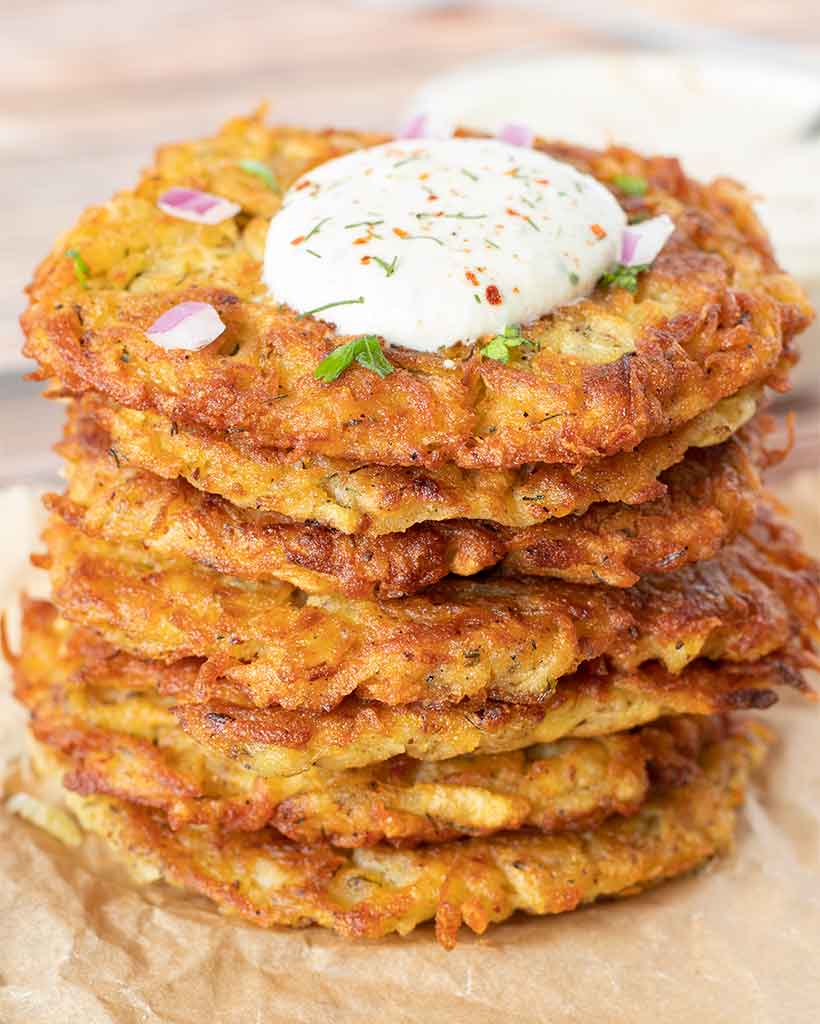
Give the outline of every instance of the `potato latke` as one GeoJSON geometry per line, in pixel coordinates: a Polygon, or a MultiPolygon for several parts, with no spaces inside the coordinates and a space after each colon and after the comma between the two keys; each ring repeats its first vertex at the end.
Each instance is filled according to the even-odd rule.
{"type": "Polygon", "coordinates": [[[634,894],[645,887],[691,870],[731,846],[737,807],[742,801],[750,773],[763,761],[772,736],[761,726],[748,725],[705,749],[698,773],[682,787],[660,787],[633,817],[611,819],[591,831],[553,835],[511,833],[402,850],[382,846],[346,851],[321,843],[306,847],[278,837],[271,831],[226,834],[216,839],[210,831],[187,827],[173,832],[161,815],[114,798],[67,793],[67,802],[85,829],[106,838],[143,883],[161,879],[210,897],[222,910],[263,926],[320,924],[350,938],[379,937],[394,931],[404,935],[423,921],[435,917],[437,939],[451,949],[462,923],[478,933],[518,910],[539,915],[564,912],[603,897],[634,894]]]}
{"type": "Polygon", "coordinates": [[[758,467],[768,461],[761,443],[761,425],[747,427],[743,440],[732,439],[720,445],[691,451],[659,479],[668,492],[661,498],[636,506],[597,504],[581,515],[514,530],[484,521],[452,520],[416,524],[405,531],[376,537],[349,535],[315,524],[299,524],[268,513],[238,508],[216,496],[203,493],[181,479],[167,480],[123,463],[108,434],[101,431],[69,438],[60,446],[67,463],[69,486],[65,496],[48,495],[47,506],[83,532],[115,543],[140,544],[160,558],[188,559],[248,580],[282,579],[309,593],[342,593],[352,597],[398,597],[424,589],[450,574],[469,576],[498,564],[504,575],[547,575],[578,582],[630,586],[649,572],[669,571],[712,556],[752,521],[760,485],[758,467]]]}
{"type": "Polygon", "coordinates": [[[29,289],[30,304],[22,319],[26,354],[40,363],[42,378],[56,378],[71,392],[100,391],[123,405],[220,431],[241,429],[254,444],[384,465],[427,466],[448,462],[464,467],[513,467],[537,461],[578,463],[633,448],[646,438],[667,433],[747,385],[773,379],[778,364],[814,314],[798,284],[780,270],[744,189],[726,178],[705,186],[688,179],[674,159],[646,158],[616,147],[599,153],[558,143],[535,144],[607,184],[627,167],[648,181],[648,194],[627,204],[631,217],[668,213],[677,231],[632,294],[626,289],[599,287],[590,297],[552,312],[524,330],[529,344],[518,347],[508,365],[481,356],[480,347],[454,346],[437,355],[390,348],[394,372],[384,379],[356,364],[330,385],[314,379],[315,366],[341,341],[331,324],[278,306],[268,298],[260,277],[264,238],[282,198],[261,179],[242,171],[242,160],[264,161],[284,189],[310,168],[351,149],[383,141],[372,136],[268,127],[257,116],[232,120],[214,138],[162,148],[136,188],[86,212],[40,266],[29,289]],[[189,299],[214,305],[227,328],[219,340],[196,352],[166,351],[147,339],[145,331],[166,310],[189,299]],[[240,203],[242,214],[211,227],[172,218],[157,207],[157,198],[168,188],[191,185],[240,203]],[[79,281],[66,251],[79,253],[88,270],[79,281]]]}
{"type": "Polygon", "coordinates": [[[462,580],[451,577],[418,595],[394,601],[361,601],[331,596],[307,596],[282,582],[259,583],[223,576],[189,562],[163,562],[140,547],[93,540],[57,521],[46,532],[55,603],[67,618],[99,630],[113,644],[139,656],[174,661],[187,656],[207,658],[197,677],[196,695],[207,697],[215,680],[224,679],[242,688],[255,704],[328,711],[349,694],[394,705],[415,702],[437,705],[467,698],[543,702],[561,677],[602,654],[615,667],[627,671],[652,658],[677,673],[696,657],[752,662],[805,635],[816,621],[820,602],[817,565],[800,553],[793,531],[771,518],[762,505],[758,523],[711,559],[666,575],[647,576],[630,589],[591,587],[556,580],[489,578],[462,580]]]}
{"type": "Polygon", "coordinates": [[[550,698],[540,705],[473,701],[439,709],[416,704],[391,706],[348,698],[331,712],[292,711],[276,707],[261,709],[251,706],[240,689],[222,681],[208,703],[191,701],[200,663],[191,658],[167,666],[118,652],[91,630],[69,624],[47,602],[28,602],[25,607],[25,643],[14,668],[20,697],[33,711],[37,731],[40,702],[45,701],[43,729],[55,718],[49,707],[58,705],[64,718],[79,720],[88,729],[131,733],[153,743],[179,726],[204,749],[265,777],[297,775],[314,765],[332,771],[362,767],[403,755],[422,761],[439,761],[468,754],[497,754],[572,737],[585,738],[617,734],[671,715],[707,715],[745,708],[765,709],[776,702],[779,687],[797,688],[809,693],[800,671],[804,661],[799,648],[785,649],[751,664],[695,662],[675,676],[652,662],[631,673],[612,673],[595,664],[561,681],[550,698]]]}

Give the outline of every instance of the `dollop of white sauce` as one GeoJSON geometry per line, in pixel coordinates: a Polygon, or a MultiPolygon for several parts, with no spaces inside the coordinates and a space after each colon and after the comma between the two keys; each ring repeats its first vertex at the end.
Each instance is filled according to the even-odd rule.
{"type": "Polygon", "coordinates": [[[293,184],[269,226],[262,277],[274,300],[334,323],[342,335],[376,334],[393,343],[424,351],[501,332],[505,326],[528,323],[591,292],[600,276],[616,262],[626,217],[612,194],[596,180],[543,153],[492,139],[402,140],[347,154],[317,167],[293,184]]]}

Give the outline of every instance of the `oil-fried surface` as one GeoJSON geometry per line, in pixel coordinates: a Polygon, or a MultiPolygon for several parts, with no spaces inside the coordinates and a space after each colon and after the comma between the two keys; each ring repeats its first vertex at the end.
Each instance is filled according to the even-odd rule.
{"type": "Polygon", "coordinates": [[[418,524],[403,532],[375,537],[344,534],[319,525],[284,522],[278,516],[235,507],[218,497],[197,490],[182,479],[168,480],[118,462],[108,434],[69,436],[59,448],[66,459],[69,485],[65,496],[48,495],[46,506],[84,533],[116,543],[140,544],[159,558],[192,560],[226,574],[252,580],[282,579],[309,593],[342,593],[352,597],[398,597],[421,590],[451,573],[468,576],[499,563],[504,575],[551,575],[577,582],[630,586],[648,572],[667,571],[710,557],[752,521],[760,487],[757,467],[766,461],[758,424],[747,428],[743,442],[733,439],[715,447],[694,450],[660,478],[668,493],[662,498],[639,506],[595,505],[582,515],[519,530],[466,520],[418,524]]]}
{"type": "Polygon", "coordinates": [[[647,196],[622,201],[634,218],[665,212],[676,222],[676,232],[633,295],[621,288],[598,288],[589,299],[558,309],[524,331],[531,344],[518,347],[508,365],[481,356],[479,345],[423,354],[395,347],[388,352],[396,371],[384,379],[356,365],[329,385],[312,377],[317,363],[342,340],[328,322],[297,316],[268,298],[260,277],[266,226],[282,200],[263,181],[242,171],[240,160],[266,160],[285,189],[304,171],[350,149],[380,141],[371,136],[265,127],[258,116],[231,121],[213,138],[163,148],[134,191],[123,191],[103,206],[89,209],[36,271],[24,320],[26,354],[40,362],[43,377],[56,378],[74,392],[101,391],[120,403],[218,430],[242,430],[259,445],[387,465],[423,466],[449,461],[465,467],[518,466],[535,461],[574,463],[632,448],[646,437],[666,433],[746,385],[769,378],[796,333],[805,328],[813,313],[799,285],[780,271],[743,187],[725,178],[703,187],[685,176],[674,159],[641,157],[623,148],[596,152],[556,143],[537,145],[608,184],[620,173],[639,174],[650,182],[647,196]],[[157,316],[182,299],[212,302],[227,326],[218,341],[198,352],[165,351],[149,341],[144,332],[157,316]],[[196,225],[163,215],[155,201],[168,186],[204,188],[242,204],[242,215],[215,226],[196,225]],[[87,282],[78,281],[66,249],[76,249],[91,270],[87,282]]]}
{"type": "Polygon", "coordinates": [[[517,470],[463,470],[451,464],[427,468],[388,467],[313,456],[297,458],[249,444],[239,431],[221,435],[180,425],[156,414],[113,406],[93,393],[71,403],[68,432],[73,450],[97,445],[102,434],[109,443],[113,460],[171,479],[181,477],[199,490],[223,496],[234,506],[324,525],[340,531],[375,536],[409,529],[418,523],[456,519],[486,520],[509,527],[524,528],[553,518],[581,513],[597,502],[621,502],[632,505],[663,497],[667,489],[658,476],[683,458],[688,448],[709,446],[725,441],[752,416],[761,399],[760,389],[751,388],[727,399],[672,433],[645,441],[634,451],[578,466],[533,463],[517,470]]]}
{"type": "Polygon", "coordinates": [[[143,881],[163,879],[177,886],[208,896],[220,909],[262,926],[319,924],[347,937],[379,937],[391,932],[406,933],[425,920],[435,917],[438,942],[451,949],[462,923],[478,933],[518,911],[540,915],[564,912],[603,897],[626,895],[692,869],[731,845],[737,814],[751,771],[763,761],[772,736],[759,726],[749,726],[708,747],[701,758],[701,771],[683,787],[659,790],[632,818],[613,818],[589,832],[552,835],[512,833],[404,850],[381,846],[344,852],[327,844],[301,847],[266,830],[215,837],[207,831],[189,827],[174,833],[160,815],[113,798],[67,795],[67,801],[85,829],[105,837],[143,881]]]}
{"type": "MultiPolygon", "coordinates": [[[[695,759],[703,744],[724,735],[725,723],[717,717],[671,719],[637,732],[533,746],[524,751],[424,763],[404,756],[374,766],[340,773],[312,769],[287,777],[263,778],[195,743],[175,724],[170,727],[162,723],[163,698],[147,694],[136,714],[118,729],[90,724],[77,714],[73,702],[77,695],[76,659],[48,664],[41,656],[29,657],[22,651],[14,691],[32,712],[33,736],[68,756],[64,786],[83,795],[104,794],[162,810],[174,830],[191,823],[226,830],[257,830],[269,825],[297,842],[327,841],[350,848],[385,841],[402,845],[441,841],[461,835],[479,835],[528,826],[547,832],[592,828],[612,814],[632,815],[647,796],[650,774],[684,784],[696,771],[695,759]],[[26,677],[23,670],[49,669],[46,677],[26,677]]],[[[32,606],[27,609],[23,645],[39,644],[41,612],[32,606]]]]}
{"type": "Polygon", "coordinates": [[[332,596],[307,596],[282,582],[251,582],[220,575],[194,563],[165,563],[137,546],[115,545],[89,538],[57,520],[46,531],[55,604],[68,619],[96,628],[115,645],[139,656],[171,661],[190,656],[208,659],[198,674],[194,696],[205,697],[222,678],[242,688],[256,705],[329,710],[349,694],[389,704],[458,702],[466,697],[537,703],[552,693],[558,679],[602,654],[616,668],[627,671],[650,659],[660,659],[669,671],[678,672],[696,657],[751,662],[802,636],[815,622],[820,604],[817,564],[800,553],[799,538],[762,508],[757,523],[714,558],[666,575],[646,576],[630,590],[586,586],[554,580],[487,578],[466,581],[451,577],[421,594],[393,601],[364,601],[332,596]]]}
{"type": "Polygon", "coordinates": [[[174,732],[178,723],[204,750],[264,777],[295,776],[316,765],[329,771],[359,768],[405,755],[415,760],[438,761],[470,754],[493,755],[566,739],[607,736],[645,725],[665,716],[711,715],[743,708],[765,709],[777,701],[776,688],[787,686],[811,694],[801,677],[801,651],[785,650],[749,665],[697,661],[675,676],[653,664],[633,673],[604,673],[601,666],[592,666],[562,681],[544,705],[466,702],[456,707],[433,709],[418,704],[394,707],[349,698],[330,713],[252,708],[235,686],[222,682],[210,703],[190,703],[199,665],[193,658],[171,665],[141,660],[113,649],[91,630],[69,624],[46,602],[29,602],[25,611],[26,641],[20,658],[12,657],[20,700],[32,707],[35,729],[50,727],[37,708],[43,698],[58,702],[66,717],[83,723],[83,728],[128,733],[151,743],[174,732]],[[52,693],[41,694],[36,681],[53,680],[52,693]]]}

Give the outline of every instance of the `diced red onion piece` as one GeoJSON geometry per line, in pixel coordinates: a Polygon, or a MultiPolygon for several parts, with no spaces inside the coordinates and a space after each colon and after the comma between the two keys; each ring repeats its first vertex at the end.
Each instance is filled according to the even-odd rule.
{"type": "Polygon", "coordinates": [[[211,343],[224,332],[225,326],[215,308],[208,303],[189,301],[174,306],[156,320],[146,331],[146,335],[151,341],[165,349],[198,350],[211,343]]]}
{"type": "Polygon", "coordinates": [[[413,116],[409,120],[399,132],[396,138],[405,139],[411,139],[424,138],[428,123],[428,115],[421,113],[413,116]]]}
{"type": "Polygon", "coordinates": [[[653,262],[675,230],[675,224],[668,215],[664,214],[639,223],[630,225],[624,230],[621,241],[620,262],[626,266],[646,265],[653,262]]]}
{"type": "Polygon", "coordinates": [[[420,113],[410,118],[397,135],[397,139],[447,139],[452,137],[454,132],[454,126],[451,122],[431,116],[425,113],[420,113]]]}
{"type": "Polygon", "coordinates": [[[234,217],[241,209],[240,205],[222,197],[198,190],[173,186],[159,197],[157,204],[162,211],[177,218],[201,224],[214,225],[234,217]]]}
{"type": "Polygon", "coordinates": [[[534,134],[528,126],[522,123],[512,122],[503,124],[497,134],[498,139],[511,145],[528,148],[532,146],[534,139],[534,134]]]}

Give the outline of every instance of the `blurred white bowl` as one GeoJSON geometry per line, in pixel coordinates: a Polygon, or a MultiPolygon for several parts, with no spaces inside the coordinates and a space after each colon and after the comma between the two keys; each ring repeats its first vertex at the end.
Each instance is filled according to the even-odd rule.
{"type": "Polygon", "coordinates": [[[593,146],[619,142],[641,151],[679,156],[688,172],[702,180],[725,174],[744,182],[761,197],[759,211],[771,233],[780,262],[814,291],[820,290],[820,138],[807,139],[807,128],[820,112],[820,76],[714,56],[700,58],[670,54],[596,53],[531,58],[509,55],[471,64],[429,81],[414,98],[408,113],[427,112],[434,117],[493,132],[504,121],[524,121],[540,134],[593,146]]]}

